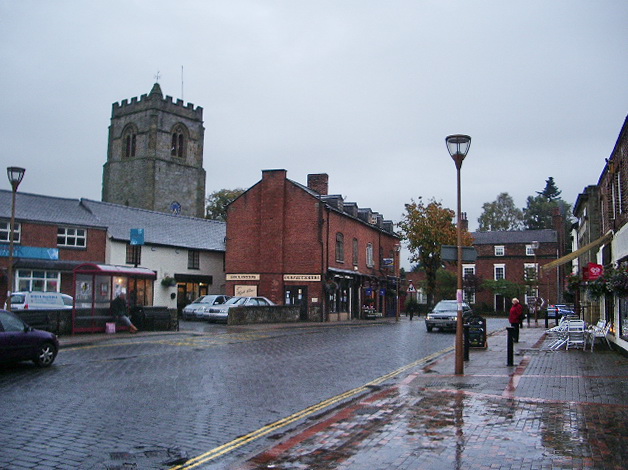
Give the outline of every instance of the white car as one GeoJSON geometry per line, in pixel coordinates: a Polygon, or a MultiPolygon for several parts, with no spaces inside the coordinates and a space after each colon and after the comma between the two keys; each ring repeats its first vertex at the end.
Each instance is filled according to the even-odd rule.
{"type": "Polygon", "coordinates": [[[229,310],[232,308],[255,306],[270,306],[275,305],[272,301],[264,297],[256,296],[258,297],[231,297],[223,306],[208,307],[208,320],[211,322],[227,322],[229,310]]]}
{"type": "Polygon", "coordinates": [[[11,311],[49,309],[51,310],[72,309],[73,300],[72,297],[67,295],[56,292],[46,292],[34,291],[30,292],[14,292],[11,296],[11,311]]]}
{"type": "Polygon", "coordinates": [[[206,295],[198,298],[184,308],[182,312],[182,316],[184,320],[195,319],[207,319],[207,308],[213,306],[222,305],[232,297],[224,295],[206,295]]]}

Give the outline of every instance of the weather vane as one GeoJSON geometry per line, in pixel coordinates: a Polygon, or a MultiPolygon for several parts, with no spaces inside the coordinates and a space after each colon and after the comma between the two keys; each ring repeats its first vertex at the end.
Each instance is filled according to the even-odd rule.
{"type": "Polygon", "coordinates": [[[158,70],[156,74],[154,77],[157,83],[158,81],[159,83],[160,74],[158,70]]]}

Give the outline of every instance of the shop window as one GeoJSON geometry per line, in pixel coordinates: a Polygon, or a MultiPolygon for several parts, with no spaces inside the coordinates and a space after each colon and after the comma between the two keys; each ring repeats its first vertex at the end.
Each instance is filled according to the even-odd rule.
{"type": "Polygon", "coordinates": [[[57,245],[64,247],[73,247],[82,248],[86,247],[87,231],[86,229],[69,228],[63,227],[59,227],[57,233],[57,245]]]}
{"type": "MultiPolygon", "coordinates": [[[[10,233],[10,221],[0,221],[0,242],[10,243],[9,235],[10,233]]],[[[21,224],[17,222],[14,223],[13,239],[14,243],[20,243],[21,235],[21,224]]]]}

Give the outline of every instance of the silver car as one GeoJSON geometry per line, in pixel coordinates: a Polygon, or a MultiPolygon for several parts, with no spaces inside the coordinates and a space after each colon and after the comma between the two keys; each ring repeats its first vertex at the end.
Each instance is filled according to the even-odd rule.
{"type": "MultiPolygon", "coordinates": [[[[435,305],[431,312],[427,314],[425,321],[427,331],[431,332],[433,328],[438,328],[441,330],[451,330],[455,331],[457,327],[457,313],[458,305],[456,300],[442,300],[435,305]]],[[[463,317],[473,314],[469,305],[465,302],[463,302],[463,317]]]]}
{"type": "Polygon", "coordinates": [[[233,308],[248,306],[270,306],[275,305],[272,301],[264,297],[257,296],[255,297],[231,297],[224,305],[211,307],[208,308],[209,314],[209,322],[227,322],[228,318],[229,310],[233,308]]]}
{"type": "Polygon", "coordinates": [[[182,316],[184,320],[195,319],[207,319],[207,308],[212,306],[221,305],[231,298],[230,296],[222,295],[206,295],[198,298],[184,308],[182,312],[182,316]]]}

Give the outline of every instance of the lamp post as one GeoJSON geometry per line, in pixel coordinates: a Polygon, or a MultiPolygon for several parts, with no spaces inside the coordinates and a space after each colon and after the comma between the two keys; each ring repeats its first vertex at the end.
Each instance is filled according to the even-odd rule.
{"type": "Polygon", "coordinates": [[[400,315],[399,292],[400,277],[399,273],[400,269],[400,257],[401,245],[397,243],[394,247],[393,272],[393,274],[396,278],[396,295],[395,299],[396,307],[395,305],[396,311],[396,320],[398,323],[400,315]]]}
{"type": "Polygon", "coordinates": [[[539,287],[539,272],[537,260],[537,251],[540,245],[538,241],[532,241],[531,246],[534,253],[534,261],[535,275],[534,279],[535,285],[535,297],[534,312],[535,322],[538,326],[538,320],[539,300],[540,296],[539,287]]]}
{"type": "Polygon", "coordinates": [[[18,187],[22,180],[25,172],[25,168],[15,167],[7,167],[7,175],[12,187],[12,200],[11,217],[9,231],[9,258],[7,274],[8,272],[8,285],[6,305],[7,310],[11,310],[11,297],[13,286],[13,261],[14,239],[15,215],[15,210],[16,194],[18,187]]]}
{"type": "Polygon", "coordinates": [[[460,375],[464,374],[463,327],[463,288],[462,265],[462,226],[461,203],[461,169],[462,163],[468,152],[471,141],[471,137],[467,135],[456,134],[447,136],[446,143],[448,151],[455,163],[457,172],[457,222],[456,226],[457,230],[457,290],[456,294],[457,300],[457,320],[455,344],[455,374],[460,375]]]}

